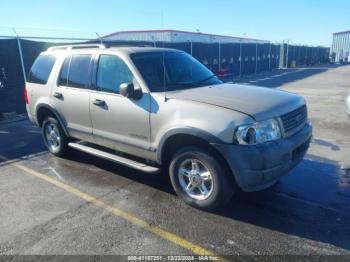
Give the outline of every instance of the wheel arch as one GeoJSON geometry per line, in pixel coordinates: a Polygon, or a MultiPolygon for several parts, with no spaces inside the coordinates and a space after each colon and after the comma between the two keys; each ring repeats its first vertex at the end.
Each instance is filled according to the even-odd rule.
{"type": "Polygon", "coordinates": [[[210,153],[222,164],[226,171],[234,177],[232,170],[231,170],[227,161],[224,157],[211,143],[223,143],[220,139],[213,135],[205,131],[199,129],[193,128],[178,128],[167,131],[160,141],[157,153],[158,163],[168,165],[174,153],[178,150],[183,147],[190,146],[196,146],[206,150],[210,153]]]}
{"type": "Polygon", "coordinates": [[[178,128],[174,128],[167,131],[163,134],[158,144],[157,151],[157,160],[159,163],[163,163],[165,153],[169,153],[169,146],[175,143],[182,144],[186,141],[187,142],[193,142],[197,144],[209,145],[211,143],[219,143],[223,141],[211,134],[206,131],[190,127],[180,127],[178,128]]]}
{"type": "Polygon", "coordinates": [[[69,137],[69,134],[66,128],[66,123],[59,114],[56,109],[51,106],[47,104],[41,103],[42,104],[38,104],[36,108],[36,117],[37,123],[39,127],[42,127],[42,124],[45,118],[45,117],[50,116],[54,117],[60,124],[65,134],[65,135],[69,137]]]}

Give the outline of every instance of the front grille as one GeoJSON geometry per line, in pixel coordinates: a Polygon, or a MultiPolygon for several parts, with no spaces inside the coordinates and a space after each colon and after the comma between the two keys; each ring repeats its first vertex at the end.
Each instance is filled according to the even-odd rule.
{"type": "Polygon", "coordinates": [[[301,106],[297,109],[285,114],[280,117],[283,125],[284,131],[286,134],[290,134],[294,130],[296,130],[301,127],[304,126],[307,120],[307,109],[306,105],[301,106]]]}

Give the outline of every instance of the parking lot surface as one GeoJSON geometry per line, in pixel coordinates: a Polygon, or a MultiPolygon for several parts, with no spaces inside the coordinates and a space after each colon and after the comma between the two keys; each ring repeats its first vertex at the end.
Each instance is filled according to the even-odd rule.
{"type": "Polygon", "coordinates": [[[350,254],[350,119],[344,114],[343,105],[346,93],[350,91],[350,65],[293,69],[239,80],[240,83],[265,86],[271,88],[278,88],[303,95],[308,103],[309,117],[313,124],[314,135],[310,149],[303,162],[270,189],[255,193],[238,193],[224,210],[213,212],[205,212],[189,207],[175,196],[166,172],[156,175],[145,174],[74,150],[67,158],[57,158],[47,153],[41,138],[40,130],[27,120],[0,125],[0,255],[27,254],[84,254],[89,255],[118,254],[133,255],[140,254],[159,255],[201,254],[228,255],[323,255],[350,254]]]}

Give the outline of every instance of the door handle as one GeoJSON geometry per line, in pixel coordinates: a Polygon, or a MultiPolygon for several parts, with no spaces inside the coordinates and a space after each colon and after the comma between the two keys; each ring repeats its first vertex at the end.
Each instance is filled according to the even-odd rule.
{"type": "Polygon", "coordinates": [[[104,106],[106,104],[104,100],[97,99],[96,98],[93,102],[94,105],[99,106],[104,106]]]}
{"type": "Polygon", "coordinates": [[[62,93],[58,92],[56,92],[52,95],[56,98],[60,98],[59,99],[63,98],[63,97],[62,93]]]}

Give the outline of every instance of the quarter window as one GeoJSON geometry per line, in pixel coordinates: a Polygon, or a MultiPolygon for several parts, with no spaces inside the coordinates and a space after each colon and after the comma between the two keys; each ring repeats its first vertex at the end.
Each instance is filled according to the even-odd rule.
{"type": "Polygon", "coordinates": [[[119,94],[120,85],[123,83],[128,83],[133,82],[133,77],[132,73],[128,67],[123,60],[115,56],[111,55],[101,55],[99,59],[98,65],[97,76],[97,87],[99,91],[115,93],[119,94]]]}
{"type": "Polygon", "coordinates": [[[56,57],[52,55],[40,55],[35,61],[29,73],[27,81],[31,83],[42,84],[46,84],[47,82],[53,67],[56,60],[56,57]]]}
{"type": "Polygon", "coordinates": [[[91,58],[91,55],[73,55],[71,59],[68,75],[68,86],[73,87],[81,88],[85,88],[88,87],[89,83],[89,70],[91,58]]]}

